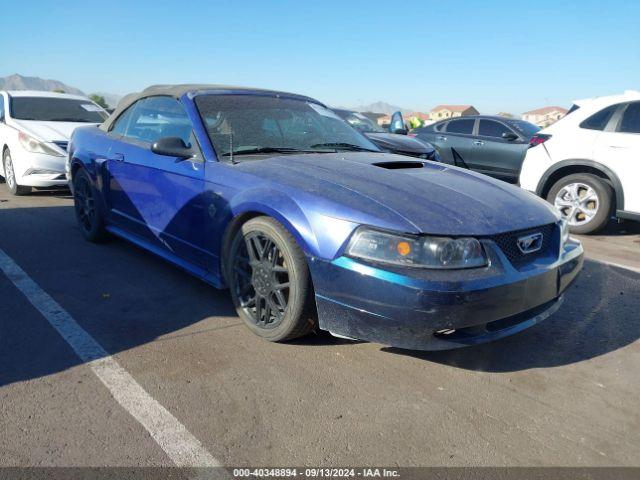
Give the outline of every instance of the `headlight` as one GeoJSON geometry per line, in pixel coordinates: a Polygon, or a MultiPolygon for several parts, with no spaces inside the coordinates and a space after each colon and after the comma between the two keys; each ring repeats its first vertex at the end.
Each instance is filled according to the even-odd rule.
{"type": "Polygon", "coordinates": [[[360,228],[353,236],[349,243],[346,251],[347,255],[372,261],[397,265],[431,268],[436,269],[455,269],[481,267],[487,265],[487,261],[482,246],[476,238],[459,238],[455,239],[443,237],[417,236],[400,235],[364,228],[360,228]]]}
{"type": "Polygon", "coordinates": [[[44,143],[20,131],[18,137],[20,142],[24,149],[30,152],[56,156],[65,156],[62,153],[49,146],[44,143]]]}
{"type": "Polygon", "coordinates": [[[566,243],[569,239],[570,232],[569,228],[569,224],[568,221],[563,218],[559,222],[560,229],[561,233],[561,248],[563,248],[566,243]]]}

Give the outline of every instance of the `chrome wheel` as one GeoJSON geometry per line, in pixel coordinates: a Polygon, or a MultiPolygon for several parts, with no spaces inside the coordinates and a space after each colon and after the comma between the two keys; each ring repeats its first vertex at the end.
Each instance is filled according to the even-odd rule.
{"type": "Polygon", "coordinates": [[[268,329],[274,328],[282,322],[288,305],[289,289],[289,271],[283,255],[276,243],[268,236],[261,232],[251,232],[244,236],[242,244],[238,248],[233,265],[235,282],[234,287],[240,307],[253,321],[257,327],[268,329]]]}
{"type": "Polygon", "coordinates": [[[5,171],[5,178],[7,185],[10,190],[14,189],[16,184],[15,173],[13,168],[11,156],[7,154],[5,157],[5,163],[4,167],[5,171]]]}
{"type": "Polygon", "coordinates": [[[74,200],[77,218],[82,228],[88,232],[92,230],[95,217],[95,205],[91,186],[86,178],[81,177],[75,186],[74,191],[74,200]]]}
{"type": "Polygon", "coordinates": [[[598,211],[600,205],[600,201],[597,193],[593,187],[584,183],[569,183],[561,188],[558,192],[554,200],[554,205],[568,222],[570,226],[579,226],[587,224],[594,218],[598,211]]]}

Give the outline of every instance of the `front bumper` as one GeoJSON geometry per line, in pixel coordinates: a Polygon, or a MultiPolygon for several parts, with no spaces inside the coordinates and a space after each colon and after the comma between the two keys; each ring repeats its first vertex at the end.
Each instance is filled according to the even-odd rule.
{"type": "Polygon", "coordinates": [[[464,270],[438,271],[419,269],[388,270],[345,257],[329,262],[313,258],[309,261],[315,289],[320,328],[338,336],[371,341],[402,348],[421,350],[443,350],[486,342],[514,334],[543,320],[558,309],[562,301],[562,295],[581,269],[583,262],[583,250],[580,242],[570,241],[555,258],[541,258],[523,267],[515,268],[492,241],[483,241],[489,260],[489,267],[464,270]]]}
{"type": "Polygon", "coordinates": [[[12,156],[17,183],[24,186],[39,187],[45,188],[49,187],[66,186],[67,182],[65,171],[65,166],[66,158],[50,155],[23,151],[12,151],[12,156]]]}

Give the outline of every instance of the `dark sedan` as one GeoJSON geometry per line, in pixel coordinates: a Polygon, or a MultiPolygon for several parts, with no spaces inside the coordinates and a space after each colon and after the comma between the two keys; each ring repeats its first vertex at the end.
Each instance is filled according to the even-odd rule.
{"type": "Polygon", "coordinates": [[[467,116],[442,121],[412,131],[418,139],[431,143],[437,148],[442,162],[466,168],[512,183],[516,183],[530,139],[540,128],[526,121],[494,116],[467,116]]]}
{"type": "Polygon", "coordinates": [[[429,143],[415,138],[404,134],[391,133],[379,126],[373,121],[364,115],[360,113],[353,111],[341,109],[333,109],[334,112],[357,130],[362,133],[379,147],[385,151],[397,154],[438,161],[439,157],[436,149],[429,143]]]}

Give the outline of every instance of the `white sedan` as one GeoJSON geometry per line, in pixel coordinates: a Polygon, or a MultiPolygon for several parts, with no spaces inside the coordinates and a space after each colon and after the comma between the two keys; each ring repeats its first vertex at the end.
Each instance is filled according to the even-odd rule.
{"type": "Polygon", "coordinates": [[[65,167],[68,141],[74,129],[82,125],[101,123],[108,115],[104,109],[86,97],[52,92],[32,91],[0,91],[0,176],[4,177],[9,191],[15,195],[23,195],[29,193],[33,187],[46,187],[67,186],[65,167]]]}

